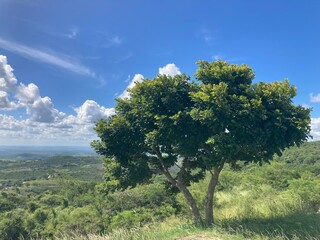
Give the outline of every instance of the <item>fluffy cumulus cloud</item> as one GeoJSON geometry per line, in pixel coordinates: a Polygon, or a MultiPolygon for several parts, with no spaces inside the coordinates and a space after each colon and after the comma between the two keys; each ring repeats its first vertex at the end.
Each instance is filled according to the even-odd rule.
{"type": "Polygon", "coordinates": [[[31,120],[37,122],[44,122],[51,123],[56,121],[64,115],[64,114],[55,109],[53,103],[49,97],[41,97],[39,89],[36,85],[32,83],[25,86],[23,83],[18,84],[18,82],[14,75],[12,67],[8,63],[6,57],[1,55],[0,58],[0,110],[12,110],[18,108],[18,107],[26,109],[26,113],[29,115],[31,120]]]}
{"type": "Polygon", "coordinates": [[[128,90],[132,88],[136,85],[136,83],[142,82],[144,78],[144,76],[140,74],[135,74],[135,75],[126,88],[123,92],[123,93],[119,95],[119,98],[126,99],[124,98],[129,98],[130,96],[130,94],[128,90]]]}
{"type": "Polygon", "coordinates": [[[94,121],[100,118],[104,118],[114,114],[114,109],[101,106],[93,100],[87,100],[80,106],[74,109],[75,115],[68,115],[56,109],[52,101],[48,96],[42,97],[38,86],[32,83],[26,85],[18,82],[13,73],[13,70],[7,61],[6,57],[0,55],[0,136],[1,134],[0,144],[35,144],[48,145],[52,144],[67,145],[73,145],[88,144],[96,135],[93,130],[94,125],[94,121]],[[18,119],[8,114],[18,108],[24,110],[29,117],[26,119],[18,119]]]}
{"type": "Polygon", "coordinates": [[[313,138],[313,140],[320,140],[320,118],[311,118],[311,134],[313,138]]]}
{"type": "Polygon", "coordinates": [[[31,115],[31,119],[36,122],[40,122],[49,123],[57,122],[60,119],[65,115],[64,113],[60,112],[56,109],[55,109],[51,100],[49,97],[42,97],[44,98],[39,98],[32,103],[27,105],[27,114],[31,115]]]}
{"type": "Polygon", "coordinates": [[[17,108],[18,106],[17,104],[9,100],[8,95],[8,93],[4,91],[0,91],[0,109],[11,110],[17,108]]]}
{"type": "Polygon", "coordinates": [[[18,131],[22,129],[21,122],[20,122],[14,118],[14,117],[1,114],[0,115],[0,131],[6,130],[11,131],[18,131]]]}
{"type": "MultiPolygon", "coordinates": [[[[311,118],[311,135],[313,138],[313,140],[320,140],[320,118],[311,118]]],[[[314,95],[314,93],[310,93],[309,95],[310,99],[310,102],[315,103],[320,103],[320,93],[314,95]]]]}
{"type": "Polygon", "coordinates": [[[181,74],[180,70],[174,63],[170,63],[170,64],[165,65],[167,66],[161,67],[159,69],[159,74],[164,74],[169,76],[173,76],[179,74],[181,74]]]}
{"type": "Polygon", "coordinates": [[[112,108],[106,108],[102,106],[101,106],[94,101],[92,100],[88,100],[84,102],[84,104],[80,107],[75,109],[77,113],[77,117],[80,122],[91,123],[101,118],[105,118],[109,116],[114,114],[114,109],[112,108]]]}
{"type": "Polygon", "coordinates": [[[13,90],[17,83],[17,79],[15,77],[13,73],[13,70],[9,64],[8,64],[6,56],[0,55],[0,90],[5,91],[13,90]]]}
{"type": "MultiPolygon", "coordinates": [[[[126,88],[118,97],[124,99],[126,98],[130,98],[130,93],[128,90],[132,88],[136,85],[136,83],[142,82],[144,78],[144,76],[140,74],[135,74],[135,75],[126,88]]],[[[171,63],[159,68],[159,72],[157,73],[170,76],[174,76],[178,74],[181,74],[180,70],[174,63],[171,63]]]]}
{"type": "Polygon", "coordinates": [[[5,56],[1,55],[0,56],[0,110],[3,109],[9,110],[17,108],[17,104],[9,99],[11,99],[11,94],[15,92],[17,81],[13,73],[13,69],[11,67],[7,62],[7,58],[5,56]]]}
{"type": "MultiPolygon", "coordinates": [[[[79,107],[75,109],[75,115],[68,115],[59,112],[55,115],[47,111],[47,107],[42,108],[38,106],[35,108],[37,112],[32,114],[30,118],[21,120],[5,114],[0,114],[0,135],[2,136],[0,139],[0,144],[7,145],[16,144],[25,145],[29,144],[38,145],[81,145],[88,145],[90,141],[96,138],[96,134],[93,130],[95,120],[110,116],[115,113],[113,108],[109,109],[101,106],[94,101],[88,100],[79,107]]],[[[47,97],[46,97],[35,103],[35,105],[51,105],[51,100],[47,97]]]]}
{"type": "Polygon", "coordinates": [[[26,86],[24,84],[20,83],[16,90],[16,96],[20,103],[26,105],[31,104],[40,98],[40,94],[38,86],[32,83],[31,83],[26,86]]]}

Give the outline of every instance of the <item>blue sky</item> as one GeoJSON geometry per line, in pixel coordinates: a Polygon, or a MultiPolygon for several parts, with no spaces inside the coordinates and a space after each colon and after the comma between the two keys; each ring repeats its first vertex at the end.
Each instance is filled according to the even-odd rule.
{"type": "Polygon", "coordinates": [[[92,130],[94,120],[111,115],[115,104],[114,98],[126,95],[125,89],[135,80],[139,81],[143,78],[153,78],[157,73],[174,74],[181,72],[193,76],[197,67],[196,60],[212,61],[220,58],[232,63],[251,65],[256,74],[256,81],[270,82],[287,78],[298,88],[298,94],[294,103],[313,108],[312,117],[312,133],[315,139],[320,139],[320,15],[320,0],[280,0],[257,1],[251,0],[226,0],[222,1],[210,0],[158,1],[148,0],[86,1],[0,0],[0,145],[87,145],[96,136],[92,130]]]}

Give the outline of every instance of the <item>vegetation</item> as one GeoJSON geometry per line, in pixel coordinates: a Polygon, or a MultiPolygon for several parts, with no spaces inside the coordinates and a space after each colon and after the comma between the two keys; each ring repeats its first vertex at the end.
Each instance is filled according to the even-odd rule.
{"type": "Polygon", "coordinates": [[[320,142],[302,143],[307,139],[310,129],[310,111],[291,102],[296,93],[295,88],[287,82],[261,83],[252,84],[253,72],[247,65],[230,65],[221,61],[210,63],[200,61],[196,82],[190,82],[186,75],[169,76],[161,75],[152,80],[145,80],[132,89],[130,98],[118,100],[115,116],[98,122],[95,128],[101,140],[91,143],[97,152],[105,156],[102,160],[92,153],[57,152],[47,153],[43,150],[38,152],[0,151],[0,240],[89,239],[257,239],[320,239],[320,142]],[[216,223],[212,229],[213,215],[216,223]],[[204,218],[207,225],[201,223],[204,218]]]}
{"type": "Polygon", "coordinates": [[[205,215],[205,221],[207,225],[213,225],[213,209],[214,193],[220,173],[225,164],[237,169],[241,164],[270,162],[274,154],[280,155],[284,149],[295,145],[299,145],[308,138],[310,129],[310,110],[293,104],[292,99],[296,94],[296,89],[286,81],[267,84],[262,82],[253,84],[254,74],[252,69],[246,65],[229,64],[223,61],[209,62],[199,61],[199,68],[195,74],[197,82],[190,82],[188,76],[179,74],[172,77],[165,75],[159,75],[153,79],[146,79],[131,89],[129,98],[117,100],[116,113],[107,119],[101,119],[96,125],[95,129],[100,139],[92,142],[92,146],[97,152],[105,157],[105,167],[106,192],[118,189],[125,189],[148,181],[155,175],[163,175],[171,186],[181,192],[191,210],[195,223],[203,223],[199,204],[188,188],[193,183],[197,183],[209,175],[210,179],[205,190],[206,194],[203,200],[205,215]],[[175,168],[174,174],[171,168],[175,168]]]}
{"type": "MultiPolygon", "coordinates": [[[[281,157],[274,156],[274,161],[261,167],[256,163],[240,166],[242,169],[233,169],[227,166],[222,170],[214,204],[215,208],[215,229],[205,228],[192,224],[188,219],[191,214],[182,194],[174,194],[162,183],[166,180],[155,176],[149,183],[125,190],[107,194],[102,190],[104,184],[100,181],[94,181],[89,177],[92,171],[98,174],[94,160],[91,167],[84,161],[75,168],[69,165],[64,168],[60,165],[61,157],[52,157],[50,164],[70,173],[70,175],[61,175],[51,179],[42,179],[41,174],[35,176],[36,180],[25,180],[22,186],[7,186],[0,191],[0,239],[6,240],[23,238],[28,239],[177,239],[206,239],[272,239],[319,239],[320,233],[319,223],[320,219],[320,142],[310,142],[303,145],[299,148],[295,147],[285,151],[281,157]],[[84,166],[88,171],[79,179],[72,171],[84,166]],[[49,182],[56,187],[47,189],[43,186],[40,192],[40,186],[49,182]],[[195,238],[187,238],[190,234],[195,238]]],[[[211,178],[209,173],[205,179],[191,185],[189,189],[198,204],[204,201],[206,187],[211,178]]],[[[200,214],[205,215],[205,208],[199,208],[200,214]]],[[[10,170],[19,170],[18,164],[10,170]]],[[[12,174],[10,182],[16,182],[12,174]]],[[[6,179],[1,179],[3,185],[6,179]]],[[[66,157],[66,161],[71,158],[66,157]]]]}

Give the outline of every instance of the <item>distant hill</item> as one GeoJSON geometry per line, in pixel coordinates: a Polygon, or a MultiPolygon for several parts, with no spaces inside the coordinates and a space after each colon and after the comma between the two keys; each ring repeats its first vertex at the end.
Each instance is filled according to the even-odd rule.
{"type": "Polygon", "coordinates": [[[96,155],[94,151],[88,146],[89,147],[83,146],[52,146],[0,146],[0,158],[4,158],[27,159],[36,159],[42,157],[54,156],[59,155],[67,155],[71,156],[76,155],[76,156],[87,155],[96,155]]]}

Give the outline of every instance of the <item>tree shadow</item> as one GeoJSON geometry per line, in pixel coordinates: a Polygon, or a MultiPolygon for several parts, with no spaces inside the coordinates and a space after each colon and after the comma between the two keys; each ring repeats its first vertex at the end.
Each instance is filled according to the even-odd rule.
{"type": "Polygon", "coordinates": [[[294,213],[286,216],[269,218],[244,219],[238,220],[227,220],[221,223],[221,227],[229,232],[235,232],[243,234],[246,238],[253,234],[257,234],[270,237],[270,239],[280,236],[286,239],[311,239],[313,240],[320,239],[320,213],[294,213]]]}

